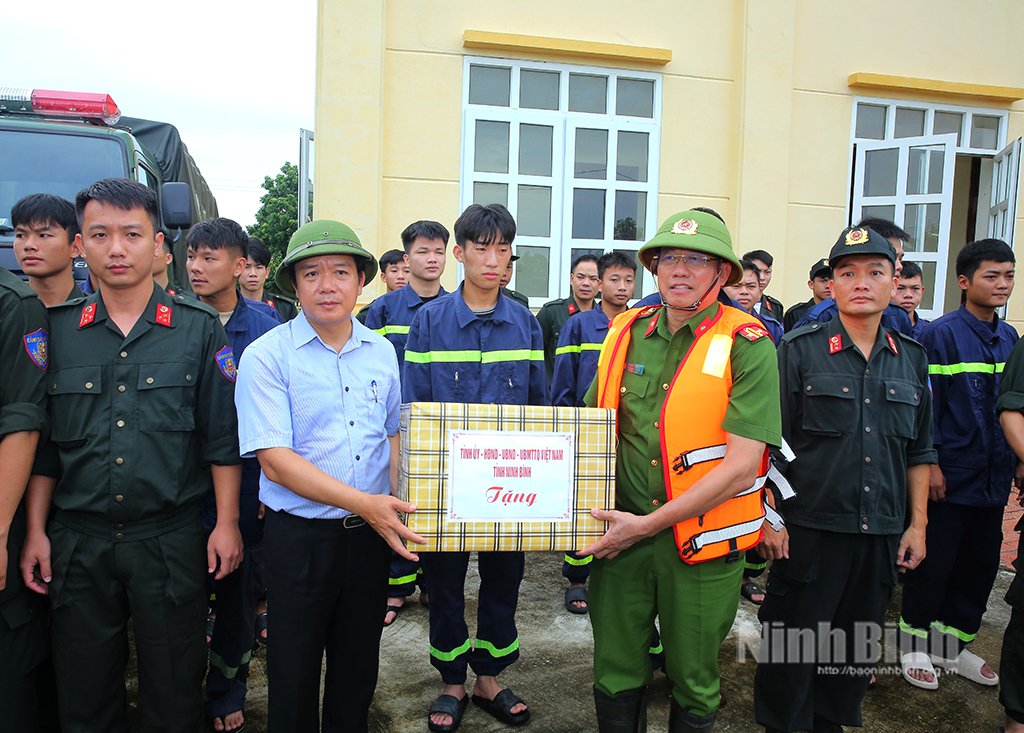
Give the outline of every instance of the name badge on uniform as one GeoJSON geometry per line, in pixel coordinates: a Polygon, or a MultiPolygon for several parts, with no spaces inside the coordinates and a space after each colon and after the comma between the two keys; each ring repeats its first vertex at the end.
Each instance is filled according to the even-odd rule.
{"type": "Polygon", "coordinates": [[[712,337],[704,362],[702,372],[711,376],[722,378],[730,356],[733,340],[730,336],[722,334],[717,334],[712,337]]]}
{"type": "Polygon", "coordinates": [[[637,375],[642,375],[644,370],[644,365],[641,365],[627,362],[625,365],[625,371],[637,375]]]}

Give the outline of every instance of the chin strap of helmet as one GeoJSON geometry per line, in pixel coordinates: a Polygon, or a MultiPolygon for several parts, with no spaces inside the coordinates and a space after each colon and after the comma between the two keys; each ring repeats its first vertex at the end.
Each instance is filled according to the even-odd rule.
{"type": "Polygon", "coordinates": [[[661,298],[663,306],[667,308],[690,312],[696,312],[700,307],[701,303],[708,295],[718,281],[722,270],[721,267],[722,263],[719,259],[716,276],[709,286],[693,305],[684,307],[671,305],[665,301],[663,295],[661,298]]]}

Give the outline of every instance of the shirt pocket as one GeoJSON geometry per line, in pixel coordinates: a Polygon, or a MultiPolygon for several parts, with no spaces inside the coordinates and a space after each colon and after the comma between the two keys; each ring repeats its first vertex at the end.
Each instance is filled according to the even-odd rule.
{"type": "Polygon", "coordinates": [[[365,396],[369,422],[367,429],[369,433],[381,436],[385,434],[387,385],[383,380],[372,380],[366,385],[365,396]]]}
{"type": "Polygon", "coordinates": [[[647,395],[650,381],[648,377],[624,372],[620,386],[620,395],[618,411],[619,428],[624,434],[639,435],[639,422],[645,399],[647,395]]]}
{"type": "Polygon", "coordinates": [[[917,433],[917,412],[923,392],[923,387],[908,382],[891,380],[886,380],[884,384],[884,394],[886,401],[886,434],[909,439],[915,438],[917,433]]]}
{"type": "Polygon", "coordinates": [[[187,432],[196,429],[193,410],[196,384],[199,372],[198,364],[186,362],[170,362],[159,364],[145,364],[140,366],[137,384],[139,399],[139,422],[141,431],[154,432],[170,431],[175,432],[187,432]]]}
{"type": "Polygon", "coordinates": [[[103,392],[102,371],[101,366],[82,366],[62,369],[58,371],[49,373],[48,393],[51,397],[51,440],[63,449],[83,444],[87,438],[96,434],[95,417],[99,409],[100,396],[103,392]]]}
{"type": "Polygon", "coordinates": [[[852,431],[856,418],[854,401],[856,396],[852,379],[843,376],[825,375],[809,376],[804,382],[803,387],[804,400],[802,428],[809,433],[828,436],[838,436],[852,431]]]}

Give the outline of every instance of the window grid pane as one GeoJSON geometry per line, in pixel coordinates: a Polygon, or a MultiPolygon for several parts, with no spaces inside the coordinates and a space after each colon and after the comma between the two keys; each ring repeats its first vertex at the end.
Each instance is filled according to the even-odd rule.
{"type": "Polygon", "coordinates": [[[497,203],[507,207],[508,205],[508,185],[502,183],[480,182],[474,182],[474,190],[473,203],[485,206],[493,203],[497,203]]]}
{"type": "Polygon", "coordinates": [[[549,178],[552,174],[553,127],[549,126],[528,124],[521,124],[519,130],[519,173],[523,175],[544,176],[549,178]]]}
{"type": "Polygon", "coordinates": [[[613,236],[615,240],[644,241],[646,237],[644,224],[646,220],[646,204],[647,194],[643,192],[625,191],[617,191],[615,202],[615,219],[613,236]]]}
{"type": "Polygon", "coordinates": [[[549,297],[550,247],[528,246],[518,245],[516,251],[520,259],[515,263],[516,277],[516,290],[528,297],[549,297]]]}
{"type": "Polygon", "coordinates": [[[508,173],[509,151],[509,139],[510,123],[481,120],[476,121],[476,134],[474,168],[475,172],[508,173]]]}
{"type": "Polygon", "coordinates": [[[584,189],[576,188],[573,192],[572,239],[604,239],[604,226],[606,191],[599,189],[584,189]]]}
{"type": "Polygon", "coordinates": [[[551,232],[551,188],[542,186],[518,185],[517,234],[523,236],[549,237],[551,232]]]}
{"type": "Polygon", "coordinates": [[[616,89],[616,115],[653,118],[654,98],[654,81],[618,78],[616,89]]]}
{"type": "Polygon", "coordinates": [[[996,150],[998,138],[1000,118],[996,117],[974,114],[972,116],[971,147],[992,150],[996,150]]]}
{"type": "Polygon", "coordinates": [[[871,139],[882,140],[885,136],[887,107],[883,106],[860,103],[857,107],[856,136],[859,139],[871,139]]]}
{"type": "Polygon", "coordinates": [[[511,68],[472,65],[470,69],[469,92],[469,104],[509,107],[511,78],[511,68]]]}
{"type": "Polygon", "coordinates": [[[919,137],[924,134],[925,110],[900,107],[897,107],[895,121],[894,138],[915,137],[919,137]]]}
{"type": "Polygon", "coordinates": [[[616,181],[648,182],[649,146],[648,142],[649,136],[647,132],[638,132],[618,131],[616,169],[616,181]]]}
{"type": "Polygon", "coordinates": [[[569,75],[569,111],[604,114],[607,108],[607,88],[608,77],[602,76],[574,73],[569,75]]]}
{"type": "Polygon", "coordinates": [[[962,133],[963,113],[958,113],[937,111],[934,113],[933,128],[933,134],[937,135],[942,134],[956,133],[958,146],[962,145],[962,133]]]}
{"type": "Polygon", "coordinates": [[[575,154],[574,177],[578,179],[591,179],[602,180],[607,179],[608,130],[604,130],[580,128],[576,130],[575,143],[575,154]]]}
{"type": "Polygon", "coordinates": [[[559,82],[560,74],[556,72],[546,72],[523,69],[520,75],[520,98],[519,107],[524,108],[550,110],[557,110],[559,105],[559,82]]]}

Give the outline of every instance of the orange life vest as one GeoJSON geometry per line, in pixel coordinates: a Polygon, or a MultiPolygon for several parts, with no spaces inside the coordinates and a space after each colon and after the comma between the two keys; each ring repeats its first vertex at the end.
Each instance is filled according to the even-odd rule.
{"type": "MultiPolygon", "coordinates": [[[[769,335],[762,326],[750,316],[735,308],[720,305],[717,313],[696,326],[694,341],[668,386],[660,421],[662,463],[669,500],[681,495],[722,461],[726,452],[726,433],[721,427],[727,409],[732,380],[730,356],[734,339],[739,332],[752,341],[769,335]]],[[[766,446],[757,478],[753,486],[705,513],[674,525],[674,534],[681,558],[690,565],[725,556],[732,561],[759,542],[764,517],[763,490],[769,467],[769,454],[766,446]]],[[[636,319],[661,310],[661,305],[623,312],[612,321],[599,358],[598,369],[598,407],[617,409],[632,326],[636,319]]],[[[646,331],[651,332],[662,313],[657,313],[646,331]]]]}

